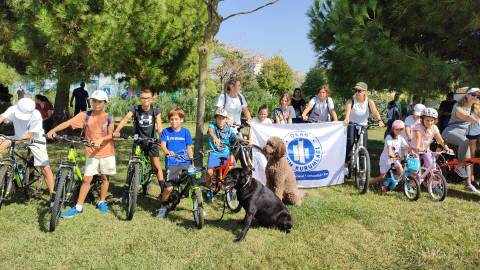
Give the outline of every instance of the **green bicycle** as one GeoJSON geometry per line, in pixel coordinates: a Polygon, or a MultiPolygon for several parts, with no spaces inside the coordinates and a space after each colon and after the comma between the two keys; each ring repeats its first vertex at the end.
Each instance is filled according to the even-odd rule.
{"type": "MultiPolygon", "coordinates": [[[[77,144],[89,147],[92,146],[90,142],[82,138],[70,137],[66,135],[53,137],[56,140],[63,141],[68,143],[67,150],[68,152],[67,159],[61,160],[58,166],[58,171],[56,175],[53,196],[53,200],[51,208],[50,231],[55,231],[60,219],[62,210],[65,206],[65,204],[75,204],[81,184],[83,180],[82,170],[80,168],[78,162],[80,161],[85,162],[85,157],[77,154],[75,146],[77,144]]],[[[98,190],[100,184],[99,177],[96,175],[92,181],[93,190],[98,190]]],[[[93,196],[93,194],[89,192],[89,196],[93,196]]]]}
{"type": "Polygon", "coordinates": [[[132,152],[128,161],[127,174],[125,188],[125,193],[123,196],[126,200],[126,208],[127,220],[132,220],[135,212],[136,205],[139,189],[142,188],[143,195],[147,195],[148,188],[152,180],[152,175],[156,175],[157,171],[152,167],[150,159],[144,154],[139,143],[144,142],[154,144],[161,144],[157,139],[149,138],[139,138],[137,134],[133,137],[134,143],[132,148],[132,152]]]}
{"type": "Polygon", "coordinates": [[[27,200],[32,196],[35,191],[39,191],[45,187],[43,181],[41,181],[41,174],[33,164],[33,157],[29,149],[27,151],[27,157],[23,156],[17,153],[17,150],[31,146],[37,147],[34,143],[39,144],[45,144],[45,142],[36,140],[18,140],[8,136],[0,135],[3,140],[10,140],[11,144],[8,150],[8,157],[7,157],[0,161],[0,209],[6,199],[11,198],[15,191],[20,189],[23,190],[25,197],[27,200]],[[21,160],[23,164],[18,161],[17,158],[21,160]]]}

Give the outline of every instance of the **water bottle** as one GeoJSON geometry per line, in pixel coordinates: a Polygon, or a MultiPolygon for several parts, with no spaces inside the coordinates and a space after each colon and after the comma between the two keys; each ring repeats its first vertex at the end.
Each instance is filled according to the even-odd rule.
{"type": "Polygon", "coordinates": [[[25,171],[24,165],[20,164],[18,166],[18,172],[20,180],[22,180],[23,182],[25,171]]]}

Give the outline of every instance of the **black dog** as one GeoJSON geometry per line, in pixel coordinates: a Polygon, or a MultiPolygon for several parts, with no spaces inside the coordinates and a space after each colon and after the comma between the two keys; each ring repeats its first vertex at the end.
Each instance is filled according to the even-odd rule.
{"type": "Polygon", "coordinates": [[[229,172],[224,180],[226,185],[229,187],[234,187],[240,204],[244,209],[246,213],[243,223],[243,228],[240,234],[235,240],[240,242],[244,239],[254,217],[260,225],[267,227],[274,227],[286,232],[289,233],[293,225],[292,218],[282,201],[269,189],[257,180],[252,177],[251,171],[240,168],[232,168],[229,172]]]}

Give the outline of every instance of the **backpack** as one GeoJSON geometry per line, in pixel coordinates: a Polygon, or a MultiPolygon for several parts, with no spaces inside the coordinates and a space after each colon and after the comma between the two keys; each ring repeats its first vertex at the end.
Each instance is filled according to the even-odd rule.
{"type": "MultiPolygon", "coordinates": [[[[81,133],[82,134],[79,136],[83,136],[85,132],[86,127],[89,119],[90,119],[92,112],[93,111],[87,111],[86,113],[86,117],[84,121],[81,133]]],[[[111,114],[108,114],[107,123],[107,128],[111,123],[113,118],[111,114]]]]}
{"type": "MultiPolygon", "coordinates": [[[[327,109],[328,116],[327,121],[331,121],[331,117],[329,105],[329,99],[332,99],[329,97],[327,97],[326,102],[325,100],[327,109]]],[[[312,98],[316,98],[315,101],[314,107],[318,104],[317,101],[317,100],[319,101],[318,97],[314,97],[312,98]]],[[[313,108],[311,111],[311,114],[317,115],[317,113],[313,111],[315,110],[313,108]]],[[[311,116],[310,114],[310,116],[309,119],[311,116]]],[[[332,101],[333,103],[333,100],[332,101]]]]}
{"type": "MultiPolygon", "coordinates": [[[[242,94],[240,93],[239,92],[239,97],[241,106],[243,107],[244,102],[244,98],[242,94]]],[[[227,94],[228,93],[224,92],[224,101],[223,108],[225,109],[226,104],[227,94]]]]}
{"type": "MultiPolygon", "coordinates": [[[[154,137],[156,130],[156,118],[158,114],[158,109],[154,107],[152,107],[152,115],[153,127],[152,131],[151,138],[155,138],[154,137]]],[[[137,113],[139,109],[140,105],[136,106],[134,106],[134,111],[133,115],[134,121],[134,130],[136,129],[137,121],[137,113]]]]}

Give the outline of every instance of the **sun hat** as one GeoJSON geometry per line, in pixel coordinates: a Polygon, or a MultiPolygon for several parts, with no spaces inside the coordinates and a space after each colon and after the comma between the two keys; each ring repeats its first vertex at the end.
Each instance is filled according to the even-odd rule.
{"type": "Polygon", "coordinates": [[[15,107],[14,113],[15,117],[16,117],[21,120],[29,120],[31,117],[35,109],[35,103],[32,99],[28,98],[21,98],[15,107]]]}
{"type": "Polygon", "coordinates": [[[362,82],[357,82],[354,88],[355,89],[361,90],[363,91],[367,91],[368,89],[368,85],[366,83],[362,82]]]}
{"type": "Polygon", "coordinates": [[[94,99],[102,101],[108,102],[108,97],[107,93],[102,90],[95,90],[90,97],[90,99],[94,99]]]}
{"type": "Polygon", "coordinates": [[[421,116],[424,109],[425,111],[426,107],[426,106],[422,104],[416,104],[413,109],[414,110],[413,114],[417,116],[421,116]]]}

